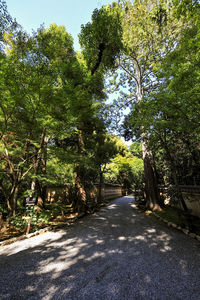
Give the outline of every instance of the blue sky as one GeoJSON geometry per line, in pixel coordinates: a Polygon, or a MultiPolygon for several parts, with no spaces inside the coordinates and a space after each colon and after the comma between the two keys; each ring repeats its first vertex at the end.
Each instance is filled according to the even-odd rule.
{"type": "Polygon", "coordinates": [[[80,31],[81,25],[86,23],[90,21],[92,13],[95,8],[100,8],[101,6],[112,2],[112,0],[6,0],[9,12],[27,32],[31,33],[32,29],[37,30],[43,22],[45,26],[47,26],[52,23],[56,23],[58,25],[65,25],[67,32],[71,34],[74,39],[74,46],[75,50],[79,50],[78,39],[78,35],[80,31]]]}

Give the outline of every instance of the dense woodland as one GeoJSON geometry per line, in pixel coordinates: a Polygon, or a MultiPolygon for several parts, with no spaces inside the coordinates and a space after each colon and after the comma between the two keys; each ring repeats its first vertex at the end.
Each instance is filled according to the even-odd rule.
{"type": "Polygon", "coordinates": [[[99,183],[100,188],[105,182],[121,184],[128,191],[141,190],[147,207],[156,210],[164,205],[158,187],[163,186],[168,187],[168,196],[172,201],[175,196],[182,204],[183,208],[187,210],[180,189],[180,185],[200,185],[200,34],[199,1],[187,0],[161,1],[147,0],[137,1],[119,0],[94,11],[89,22],[81,27],[79,38],[82,51],[74,52],[72,37],[63,26],[51,25],[47,28],[42,26],[30,35],[10,16],[5,1],[0,0],[0,210],[4,217],[26,214],[25,201],[26,197],[37,197],[42,211],[46,208],[46,191],[48,186],[69,185],[68,199],[59,205],[72,204],[75,211],[87,211],[90,200],[90,191],[95,183],[99,183]],[[132,145],[128,148],[116,132],[127,140],[132,140],[132,145]],[[112,92],[116,97],[112,104],[106,100],[112,92]],[[123,114],[128,107],[129,113],[123,114]]]}

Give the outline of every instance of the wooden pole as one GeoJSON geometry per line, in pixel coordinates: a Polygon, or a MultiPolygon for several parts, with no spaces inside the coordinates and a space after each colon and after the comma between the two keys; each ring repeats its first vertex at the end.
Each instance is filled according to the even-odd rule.
{"type": "Polygon", "coordinates": [[[27,218],[27,224],[26,235],[28,235],[30,231],[31,225],[31,217],[27,218]]]}

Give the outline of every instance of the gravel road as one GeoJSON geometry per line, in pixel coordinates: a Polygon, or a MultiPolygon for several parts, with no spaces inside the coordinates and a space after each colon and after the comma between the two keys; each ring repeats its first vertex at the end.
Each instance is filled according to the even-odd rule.
{"type": "Polygon", "coordinates": [[[111,202],[109,206],[94,214],[81,219],[64,230],[50,232],[0,248],[0,300],[9,299],[15,300],[28,299],[43,300],[62,299],[93,300],[97,299],[110,300],[132,300],[136,299],[147,300],[155,299],[160,300],[200,300],[200,243],[196,240],[191,238],[176,230],[154,222],[133,208],[131,204],[133,197],[124,197],[111,202]]]}

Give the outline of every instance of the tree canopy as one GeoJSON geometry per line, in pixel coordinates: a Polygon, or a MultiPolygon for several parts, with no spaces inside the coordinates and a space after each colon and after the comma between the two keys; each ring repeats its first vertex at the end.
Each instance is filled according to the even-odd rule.
{"type": "Polygon", "coordinates": [[[171,186],[175,187],[178,198],[185,210],[187,209],[179,188],[180,184],[195,184],[199,182],[200,158],[200,150],[199,113],[200,109],[199,92],[200,62],[199,1],[161,1],[147,0],[139,1],[121,0],[94,10],[90,21],[81,27],[79,37],[81,52],[75,52],[73,48],[73,39],[63,26],[52,24],[46,28],[42,26],[35,32],[28,34],[8,13],[5,1],[0,0],[0,173],[1,209],[5,214],[14,215],[19,210],[24,209],[24,198],[29,197],[39,199],[40,207],[45,209],[48,185],[70,185],[74,209],[78,211],[88,210],[90,200],[90,193],[95,184],[99,184],[99,201],[101,201],[101,189],[105,182],[122,185],[126,191],[143,190],[147,206],[153,209],[159,209],[164,205],[160,196],[159,185],[171,186]],[[119,97],[115,100],[110,113],[111,117],[122,107],[129,108],[129,113],[121,120],[124,137],[133,141],[129,149],[109,128],[109,106],[106,101],[108,97],[108,88],[117,92],[119,97]]]}

